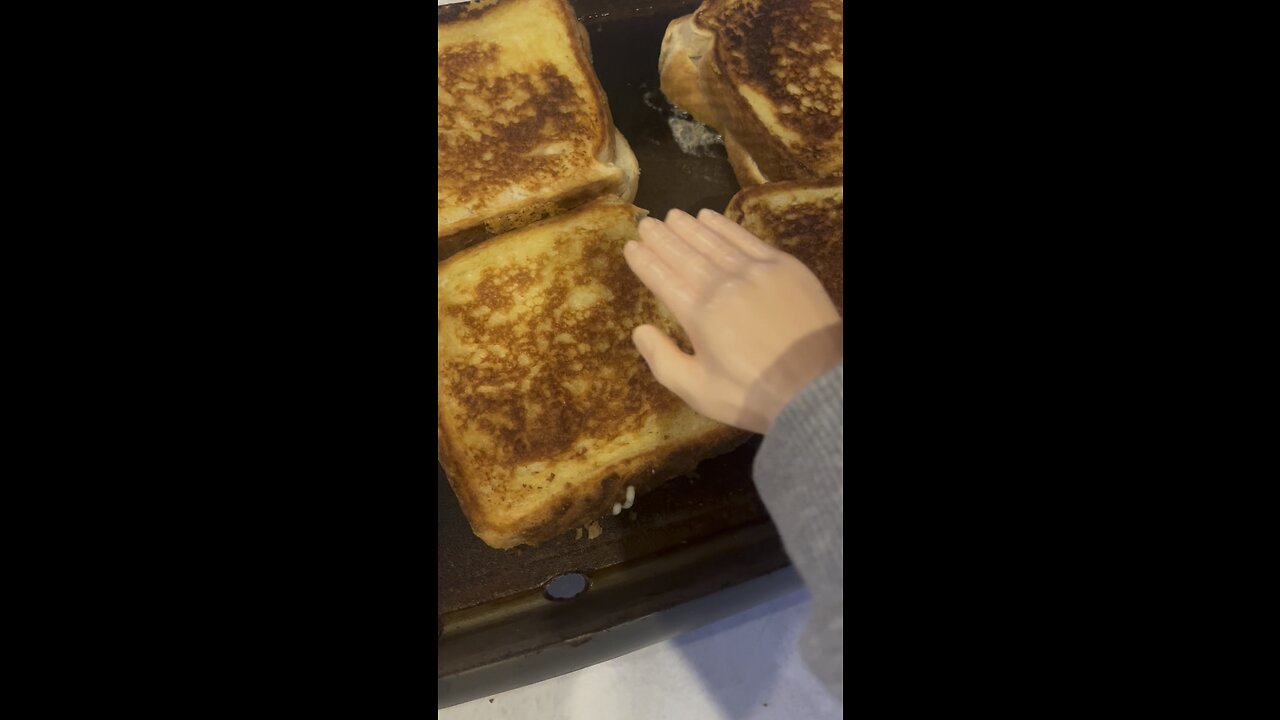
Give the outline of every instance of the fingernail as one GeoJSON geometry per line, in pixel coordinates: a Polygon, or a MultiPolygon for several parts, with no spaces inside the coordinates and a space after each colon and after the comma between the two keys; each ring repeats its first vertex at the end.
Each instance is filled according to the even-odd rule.
{"type": "Polygon", "coordinates": [[[668,211],[667,218],[668,222],[669,221],[674,218],[681,217],[691,217],[686,213],[678,208],[674,208],[668,211]]]}

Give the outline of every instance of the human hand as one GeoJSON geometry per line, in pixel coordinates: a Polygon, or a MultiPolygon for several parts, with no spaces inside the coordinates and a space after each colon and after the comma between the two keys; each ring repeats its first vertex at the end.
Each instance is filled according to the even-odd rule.
{"type": "Polygon", "coordinates": [[[766,433],[787,403],[807,384],[836,365],[843,358],[843,328],[841,318],[819,280],[797,259],[765,243],[743,228],[714,211],[704,210],[695,218],[679,210],[671,210],[665,223],[647,217],[639,223],[640,242],[629,241],[623,250],[629,266],[673,314],[692,342],[694,355],[685,354],[669,336],[651,324],[635,328],[632,339],[658,381],[706,417],[754,432],[766,433]]]}

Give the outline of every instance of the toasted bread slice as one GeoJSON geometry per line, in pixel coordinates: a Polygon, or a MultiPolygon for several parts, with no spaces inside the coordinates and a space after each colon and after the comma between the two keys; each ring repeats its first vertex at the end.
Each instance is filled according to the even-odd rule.
{"type": "Polygon", "coordinates": [[[726,149],[727,156],[739,185],[744,188],[765,183],[769,181],[754,159],[729,132],[723,132],[722,135],[726,149]]]}
{"type": "Polygon", "coordinates": [[[843,176],[843,0],[706,0],[695,13],[671,22],[665,34],[659,60],[662,91],[671,102],[722,133],[737,178],[744,187],[764,182],[839,177],[843,176]]]}
{"type": "Polygon", "coordinates": [[[798,258],[818,277],[843,317],[843,179],[822,181],[770,183],[743,189],[730,200],[724,215],[770,244],[798,258]]]}
{"type": "Polygon", "coordinates": [[[699,460],[730,450],[748,435],[699,415],[656,381],[631,342],[631,331],[640,324],[653,323],[682,339],[677,323],[625,265],[622,245],[637,238],[636,222],[645,212],[617,198],[604,198],[462,251],[438,266],[438,456],[475,534],[494,548],[534,545],[610,513],[615,503],[624,503],[630,485],[638,495],[694,467],[699,460]]]}
{"type": "Polygon", "coordinates": [[[442,259],[476,241],[552,215],[607,193],[633,200],[640,171],[628,144],[615,130],[604,93],[591,65],[588,35],[564,0],[486,0],[438,7],[438,259],[442,259]]]}

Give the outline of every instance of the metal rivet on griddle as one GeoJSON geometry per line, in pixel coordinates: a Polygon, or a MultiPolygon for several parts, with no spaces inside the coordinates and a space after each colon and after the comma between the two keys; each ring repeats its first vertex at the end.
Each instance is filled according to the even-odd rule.
{"type": "Polygon", "coordinates": [[[588,577],[580,573],[566,573],[550,580],[544,585],[545,596],[552,600],[565,600],[572,599],[586,590],[589,585],[588,577]]]}

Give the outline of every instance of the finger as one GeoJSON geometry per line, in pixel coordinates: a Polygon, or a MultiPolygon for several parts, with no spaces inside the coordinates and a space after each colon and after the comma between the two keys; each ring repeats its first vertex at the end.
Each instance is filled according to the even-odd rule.
{"type": "Polygon", "coordinates": [[[699,212],[697,219],[718,234],[731,242],[741,251],[748,256],[761,260],[768,260],[777,256],[777,250],[737,223],[710,209],[704,209],[699,212]]]}
{"type": "Polygon", "coordinates": [[[687,243],[663,223],[651,218],[646,218],[639,224],[639,233],[645,247],[650,249],[670,268],[677,274],[685,278],[692,284],[698,286],[703,285],[719,277],[723,273],[705,257],[687,243]]]}
{"type": "Polygon", "coordinates": [[[698,386],[696,379],[698,370],[696,360],[681,350],[669,336],[653,325],[643,325],[636,328],[632,335],[634,344],[645,360],[657,381],[690,404],[693,398],[690,391],[698,386]]]}
{"type": "Polygon", "coordinates": [[[666,224],[692,247],[724,271],[734,273],[751,259],[744,254],[733,244],[708,227],[682,211],[673,209],[668,215],[666,224]]]}
{"type": "Polygon", "coordinates": [[[624,247],[624,256],[628,265],[641,281],[679,318],[687,308],[692,305],[692,294],[690,288],[652,251],[637,241],[628,241],[624,247]]]}

